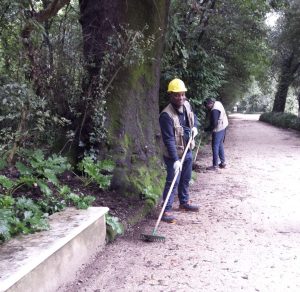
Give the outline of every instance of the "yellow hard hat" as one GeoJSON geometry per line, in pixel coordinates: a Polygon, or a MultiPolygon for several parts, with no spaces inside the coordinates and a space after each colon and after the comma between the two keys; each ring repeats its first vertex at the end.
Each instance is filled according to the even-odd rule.
{"type": "Polygon", "coordinates": [[[187,90],[183,81],[177,78],[173,79],[168,85],[168,92],[186,92],[187,90]]]}

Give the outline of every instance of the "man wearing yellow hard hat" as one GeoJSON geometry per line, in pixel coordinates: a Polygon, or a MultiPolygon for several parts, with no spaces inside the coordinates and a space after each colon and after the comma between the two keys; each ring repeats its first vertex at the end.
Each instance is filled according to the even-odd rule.
{"type": "Polygon", "coordinates": [[[177,171],[180,171],[172,191],[171,192],[162,217],[163,221],[170,223],[176,222],[176,217],[171,213],[176,190],[178,191],[179,204],[179,210],[194,212],[198,212],[199,208],[189,203],[189,184],[191,179],[193,158],[192,157],[192,150],[195,145],[194,138],[198,134],[197,127],[197,118],[193,112],[190,104],[186,99],[185,93],[187,89],[183,81],[175,77],[168,85],[168,91],[170,99],[170,103],[163,110],[160,115],[159,120],[162,136],[163,144],[163,156],[167,171],[167,175],[163,195],[164,201],[169,192],[171,185],[177,171]],[[180,160],[183,155],[185,148],[189,140],[191,136],[192,141],[186,154],[182,164],[180,160]]]}

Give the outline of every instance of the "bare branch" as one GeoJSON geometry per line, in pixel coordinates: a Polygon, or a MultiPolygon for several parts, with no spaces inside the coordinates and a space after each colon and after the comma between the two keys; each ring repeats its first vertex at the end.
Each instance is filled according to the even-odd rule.
{"type": "MultiPolygon", "coordinates": [[[[38,12],[33,12],[32,17],[32,19],[37,21],[41,23],[56,15],[61,8],[70,3],[70,0],[53,0],[45,9],[38,12]]],[[[33,27],[32,23],[28,22],[27,23],[23,29],[21,34],[22,38],[29,38],[30,34],[33,29],[33,27]]]]}
{"type": "Polygon", "coordinates": [[[66,5],[70,3],[70,0],[53,0],[48,6],[47,8],[39,12],[34,15],[34,19],[39,22],[41,22],[45,21],[54,16],[58,13],[58,11],[66,5]]]}

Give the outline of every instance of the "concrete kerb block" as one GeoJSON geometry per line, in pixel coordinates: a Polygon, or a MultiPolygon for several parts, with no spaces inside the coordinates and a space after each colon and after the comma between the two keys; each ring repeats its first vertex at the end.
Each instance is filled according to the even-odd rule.
{"type": "Polygon", "coordinates": [[[73,208],[67,208],[65,211],[53,214],[49,219],[50,223],[50,230],[16,238],[4,244],[0,248],[0,291],[17,292],[37,292],[41,291],[45,292],[56,291],[58,287],[67,282],[74,280],[76,273],[80,266],[88,262],[90,258],[104,247],[106,232],[105,215],[109,209],[105,207],[91,207],[86,210],[77,210],[73,208]]]}

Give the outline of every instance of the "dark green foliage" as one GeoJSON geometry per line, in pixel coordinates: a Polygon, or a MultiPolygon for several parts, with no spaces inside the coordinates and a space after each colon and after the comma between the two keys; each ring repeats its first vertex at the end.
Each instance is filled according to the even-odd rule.
{"type": "Polygon", "coordinates": [[[67,196],[68,201],[73,205],[79,209],[87,209],[92,203],[95,199],[95,197],[91,196],[87,196],[83,194],[77,195],[79,194],[71,193],[67,196]]]}
{"type": "Polygon", "coordinates": [[[107,230],[106,237],[106,241],[109,242],[113,241],[116,237],[116,236],[121,235],[124,233],[124,227],[117,217],[111,216],[109,213],[105,215],[106,221],[106,226],[107,230]]]}
{"type": "MultiPolygon", "coordinates": [[[[36,151],[23,151],[24,158],[16,164],[17,173],[16,178],[10,178],[4,175],[0,175],[0,241],[4,241],[17,234],[26,234],[45,229],[48,227],[47,216],[64,209],[68,206],[74,206],[79,209],[87,209],[94,201],[95,197],[81,193],[74,193],[68,185],[62,185],[60,181],[60,175],[72,168],[66,158],[58,155],[52,155],[47,158],[41,150],[36,151]]],[[[81,162],[80,167],[85,175],[82,180],[89,183],[94,182],[98,184],[101,189],[105,189],[109,186],[111,177],[110,173],[114,170],[114,164],[109,160],[94,162],[89,156],[81,162]]]]}
{"type": "Polygon", "coordinates": [[[57,176],[67,170],[70,170],[71,166],[65,157],[59,156],[55,154],[45,159],[44,153],[40,150],[36,150],[31,155],[29,151],[28,161],[30,168],[19,162],[15,163],[21,175],[26,176],[31,176],[33,175],[38,178],[41,178],[56,185],[60,184],[59,183],[57,177],[57,176]]]}
{"type": "Polygon", "coordinates": [[[199,14],[194,14],[191,3],[180,1],[173,1],[171,5],[169,21],[166,37],[166,44],[165,53],[163,56],[163,65],[161,78],[160,99],[160,110],[168,103],[167,86],[169,81],[176,77],[181,78],[185,83],[188,89],[187,96],[192,102],[196,108],[200,109],[203,100],[207,97],[215,97],[220,86],[225,82],[224,77],[225,73],[224,62],[224,58],[213,53],[209,54],[201,45],[198,38],[202,32],[201,27],[202,25],[199,14]]]}
{"type": "Polygon", "coordinates": [[[53,126],[60,127],[66,126],[69,122],[67,120],[59,116],[51,110],[50,104],[46,99],[35,94],[31,87],[26,84],[11,81],[2,85],[0,81],[0,101],[1,105],[0,110],[0,154],[2,155],[13,148],[13,144],[17,143],[19,147],[25,149],[34,145],[36,147],[47,142],[52,144],[55,136],[53,129],[53,126]]]}
{"type": "Polygon", "coordinates": [[[7,190],[8,190],[12,189],[15,185],[15,183],[11,180],[5,176],[1,175],[0,176],[0,186],[1,184],[3,188],[7,190]]]}
{"type": "Polygon", "coordinates": [[[156,192],[155,191],[153,186],[151,185],[149,185],[145,188],[144,188],[143,192],[142,197],[144,200],[148,200],[149,201],[148,204],[151,200],[153,203],[154,206],[155,204],[158,200],[159,199],[156,192]]]}
{"type": "Polygon", "coordinates": [[[4,169],[7,165],[7,163],[5,159],[1,158],[0,159],[0,170],[4,169]]]}
{"type": "Polygon", "coordinates": [[[49,226],[47,220],[46,215],[40,210],[39,206],[30,199],[24,197],[20,197],[15,199],[10,196],[0,195],[0,243],[9,239],[13,236],[19,234],[28,234],[34,232],[48,229],[49,226]]]}
{"type": "Polygon", "coordinates": [[[86,186],[93,182],[97,183],[101,190],[102,189],[106,189],[109,187],[111,180],[112,176],[111,174],[115,166],[113,161],[109,160],[98,161],[96,162],[90,157],[86,157],[79,163],[78,167],[80,171],[81,170],[83,174],[82,178],[85,185],[86,186]]]}
{"type": "Polygon", "coordinates": [[[288,128],[300,131],[300,118],[293,114],[289,113],[279,113],[269,112],[267,113],[263,113],[260,117],[260,121],[266,122],[278,127],[284,128],[288,128]]]}
{"type": "MultiPolygon", "coordinates": [[[[5,1],[1,2],[0,35],[0,105],[0,127],[2,131],[0,137],[0,150],[11,150],[12,144],[17,141],[18,150],[23,147],[37,147],[46,145],[54,148],[58,151],[68,151],[74,136],[74,122],[80,114],[75,109],[81,94],[82,78],[84,78],[82,57],[81,44],[81,33],[78,21],[78,5],[76,1],[66,6],[54,17],[48,21],[40,23],[31,17],[43,9],[42,1],[5,1]],[[22,39],[23,28],[29,24],[33,29],[28,39],[22,39]],[[28,46],[32,46],[32,50],[28,52],[28,46]],[[21,116],[25,117],[22,124],[21,116]],[[68,123],[72,118],[73,124],[68,123]],[[22,125],[22,130],[17,126],[22,125]]],[[[52,1],[43,1],[44,8],[52,1]]]]}
{"type": "Polygon", "coordinates": [[[241,97],[249,85],[252,77],[262,82],[266,80],[266,71],[269,65],[269,50],[265,40],[266,32],[263,21],[266,14],[270,9],[264,0],[254,1],[205,1],[172,1],[166,43],[166,50],[163,61],[161,96],[161,109],[168,101],[166,90],[168,81],[175,77],[182,78],[186,84],[188,89],[187,95],[200,114],[203,100],[208,97],[221,99],[225,106],[232,104],[241,97]]]}

